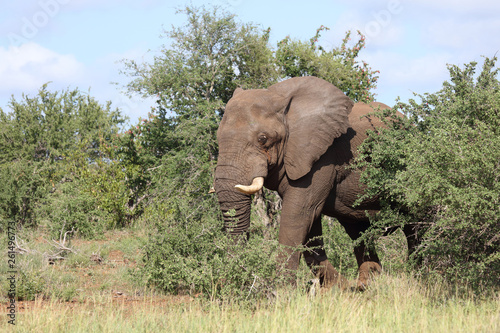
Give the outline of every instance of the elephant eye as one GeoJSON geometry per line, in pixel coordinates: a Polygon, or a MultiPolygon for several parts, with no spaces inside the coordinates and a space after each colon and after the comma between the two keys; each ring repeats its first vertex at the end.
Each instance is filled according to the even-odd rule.
{"type": "Polygon", "coordinates": [[[262,145],[264,145],[267,141],[267,136],[264,134],[260,134],[258,138],[258,142],[262,145]]]}

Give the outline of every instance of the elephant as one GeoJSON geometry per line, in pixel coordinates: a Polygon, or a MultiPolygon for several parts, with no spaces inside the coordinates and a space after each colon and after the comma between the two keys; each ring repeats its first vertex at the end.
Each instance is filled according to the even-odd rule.
{"type": "MultiPolygon", "coordinates": [[[[310,76],[291,78],[275,84],[266,89],[236,89],[227,104],[217,132],[219,152],[215,175],[214,186],[223,215],[225,228],[230,235],[247,237],[250,221],[251,195],[265,187],[278,192],[283,201],[279,231],[279,243],[285,246],[286,252],[280,260],[286,260],[285,266],[292,276],[289,280],[294,281],[293,276],[298,267],[301,254],[323,287],[338,286],[345,289],[348,283],[327,259],[321,236],[322,232],[321,217],[325,215],[336,218],[345,229],[351,239],[356,240],[370,225],[368,215],[376,213],[380,208],[377,198],[367,199],[355,206],[355,202],[365,188],[360,182],[360,172],[348,166],[356,155],[357,148],[367,137],[366,131],[384,125],[378,117],[363,117],[378,107],[383,109],[389,107],[381,103],[354,103],[339,89],[332,84],[320,78],[310,76]],[[306,251],[297,251],[299,246],[305,246],[306,251]]],[[[380,260],[374,250],[361,241],[354,250],[359,269],[358,286],[362,287],[367,284],[370,273],[381,271],[380,260]]]]}

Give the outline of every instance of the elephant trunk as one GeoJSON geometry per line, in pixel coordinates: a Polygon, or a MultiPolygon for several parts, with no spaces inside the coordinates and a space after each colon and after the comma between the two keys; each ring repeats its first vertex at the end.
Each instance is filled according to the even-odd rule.
{"type": "Polygon", "coordinates": [[[251,194],[260,190],[263,186],[265,177],[267,177],[267,160],[259,155],[245,153],[237,146],[228,142],[223,141],[219,143],[219,157],[215,173],[215,190],[222,210],[225,228],[230,235],[241,235],[247,233],[250,225],[251,199],[251,194]]]}
{"type": "Polygon", "coordinates": [[[224,223],[225,228],[230,235],[245,235],[249,228],[250,224],[251,196],[238,192],[235,188],[236,182],[231,180],[219,179],[216,176],[215,188],[223,215],[224,223]]]}

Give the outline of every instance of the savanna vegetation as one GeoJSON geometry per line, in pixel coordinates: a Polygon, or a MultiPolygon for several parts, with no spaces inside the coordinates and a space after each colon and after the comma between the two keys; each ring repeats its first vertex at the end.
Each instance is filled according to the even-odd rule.
{"type": "MultiPolygon", "coordinates": [[[[50,91],[50,83],[40,88],[38,95],[12,99],[7,110],[0,110],[0,215],[1,243],[16,253],[17,299],[27,309],[19,315],[18,328],[37,327],[37,331],[142,331],[178,328],[187,331],[268,331],[297,330],[307,323],[311,329],[358,331],[380,331],[389,325],[397,331],[498,331],[500,258],[500,86],[495,58],[485,58],[481,69],[475,61],[462,66],[449,66],[450,78],[438,92],[419,95],[407,102],[398,101],[392,110],[404,113],[406,118],[397,117],[394,112],[379,113],[382,118],[392,117],[386,129],[371,133],[352,168],[362,168],[368,196],[379,195],[383,208],[366,237],[375,238],[386,272],[363,294],[335,291],[308,295],[310,273],[305,267],[298,273],[298,289],[291,291],[280,284],[280,269],[274,260],[280,250],[276,237],[281,203],[275,194],[267,190],[254,198],[250,241],[235,248],[227,240],[215,195],[210,194],[217,157],[216,129],[235,87],[264,88],[288,77],[316,75],[340,87],[353,101],[372,101],[378,73],[358,58],[365,39],[360,33],[353,41],[349,31],[337,47],[327,50],[320,45],[321,33],[329,28],[321,26],[309,41],[296,40],[287,36],[275,45],[268,42],[271,30],[243,22],[221,9],[187,7],[179,12],[186,17],[185,25],[163,32],[168,41],[148,64],[123,60],[123,74],[131,78],[126,92],[156,100],[147,118],[130,125],[120,110],[99,102],[81,90],[50,91]],[[412,225],[421,242],[406,261],[406,242],[399,229],[387,237],[381,234],[390,227],[412,225]],[[14,221],[16,238],[11,239],[7,231],[14,221]],[[126,304],[142,299],[140,306],[126,304]]],[[[324,219],[324,240],[332,264],[347,276],[354,279],[357,268],[351,241],[336,220],[324,219]]],[[[8,280],[0,283],[2,300],[8,300],[8,280]]],[[[8,271],[6,259],[0,265],[2,271],[8,271]]]]}

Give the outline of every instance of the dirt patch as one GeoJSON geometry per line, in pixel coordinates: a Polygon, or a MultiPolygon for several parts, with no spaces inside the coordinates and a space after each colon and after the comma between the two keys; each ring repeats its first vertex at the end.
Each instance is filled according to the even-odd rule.
{"type": "Polygon", "coordinates": [[[114,250],[110,251],[106,259],[112,262],[123,262],[125,263],[124,257],[124,253],[122,251],[118,250],[114,250]]]}
{"type": "MultiPolygon", "coordinates": [[[[41,291],[36,295],[38,299],[35,303],[23,300],[18,303],[20,311],[33,308],[37,303],[66,301],[70,304],[86,304],[97,299],[111,301],[122,301],[131,302],[144,301],[145,295],[149,295],[150,302],[159,299],[155,296],[151,301],[151,291],[144,291],[144,287],[138,285],[133,279],[130,272],[135,269],[142,256],[138,239],[145,236],[135,231],[110,231],[101,239],[95,240],[73,239],[67,246],[73,250],[59,260],[39,265],[39,254],[46,250],[47,245],[46,237],[41,237],[29,243],[30,252],[18,255],[19,263],[24,262],[23,271],[26,275],[23,286],[32,284],[41,291]],[[36,259],[37,265],[32,264],[36,259]]],[[[23,295],[24,299],[31,298],[34,294],[23,295]]]]}

